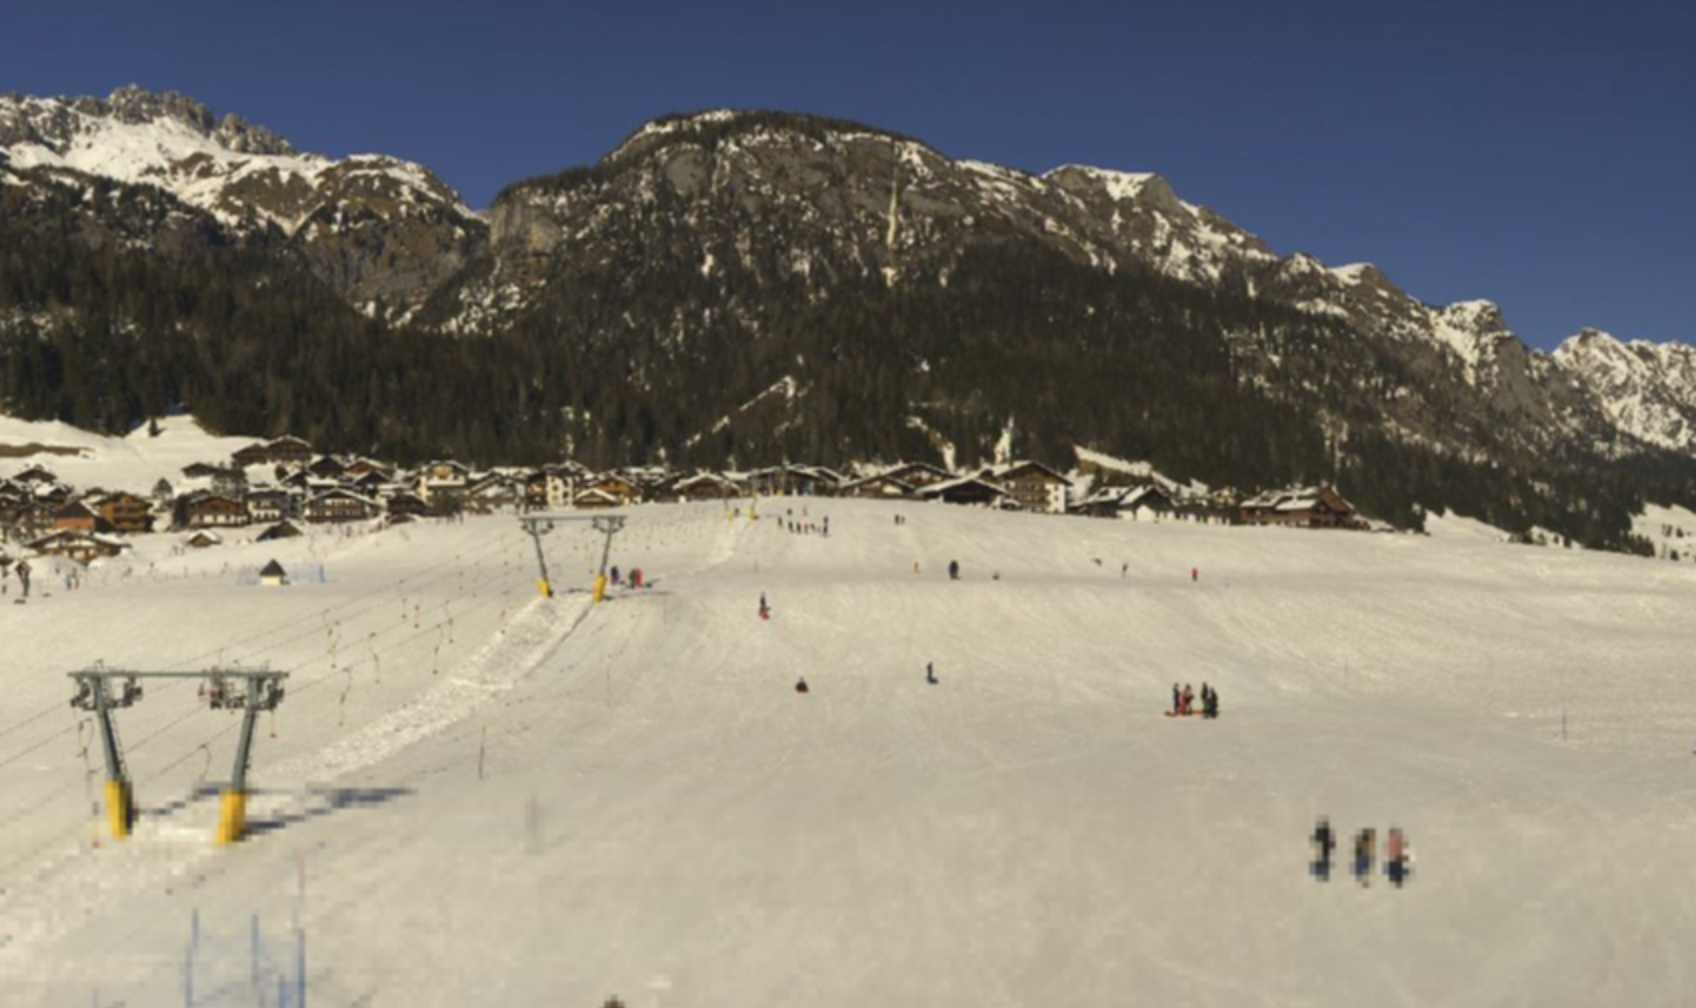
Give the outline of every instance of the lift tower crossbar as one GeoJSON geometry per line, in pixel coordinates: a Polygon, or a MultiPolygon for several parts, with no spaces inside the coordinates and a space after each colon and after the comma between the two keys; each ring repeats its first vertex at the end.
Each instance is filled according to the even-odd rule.
{"type": "Polygon", "coordinates": [[[230,786],[222,794],[217,842],[224,845],[240,839],[245,831],[246,775],[250,763],[254,729],[259,712],[275,709],[283,701],[285,673],[261,669],[224,668],[197,672],[150,672],[109,669],[99,664],[92,668],[68,673],[78,689],[71,701],[71,707],[94,712],[98,721],[107,771],[106,806],[114,839],[126,839],[134,821],[133,794],[113,720],[113,710],[132,706],[143,697],[142,679],[202,679],[202,692],[212,709],[241,710],[244,717],[230,786]]]}

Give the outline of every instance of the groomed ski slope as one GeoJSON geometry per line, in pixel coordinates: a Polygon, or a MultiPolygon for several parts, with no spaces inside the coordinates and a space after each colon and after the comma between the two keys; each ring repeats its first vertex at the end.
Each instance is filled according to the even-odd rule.
{"type": "MultiPolygon", "coordinates": [[[[1095,521],[856,501],[770,501],[753,523],[710,505],[636,507],[612,559],[656,582],[591,608],[580,591],[538,601],[530,545],[510,517],[159,558],[151,575],[94,574],[82,590],[0,608],[0,915],[0,1001],[7,1005],[180,1005],[191,913],[224,942],[199,965],[203,1003],[257,1004],[209,973],[244,976],[250,915],[278,942],[297,913],[305,929],[312,1006],[600,1006],[610,994],[636,1005],[1682,1005],[1696,1002],[1696,567],[1487,541],[1095,521]],[[191,687],[157,688],[119,718],[143,815],[130,842],[97,847],[65,672],[102,657],[112,667],[206,667],[218,654],[293,671],[275,734],[262,722],[252,774],[256,837],[234,849],[212,850],[217,784],[228,777],[236,719],[198,708],[191,687]],[[1417,859],[1408,888],[1310,879],[1306,838],[1321,812],[1347,837],[1363,826],[1405,828],[1417,859]],[[325,564],[327,583],[238,587],[235,569],[271,558],[325,564]],[[1173,680],[1220,689],[1220,720],[1165,719],[1173,680]],[[774,518],[802,508],[831,519],[831,537],[789,535],[774,518]]],[[[574,527],[545,539],[561,588],[586,586],[599,544],[574,527]]]]}

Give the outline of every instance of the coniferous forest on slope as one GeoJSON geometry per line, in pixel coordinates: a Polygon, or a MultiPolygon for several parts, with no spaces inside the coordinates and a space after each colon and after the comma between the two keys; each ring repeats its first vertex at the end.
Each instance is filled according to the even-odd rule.
{"type": "Polygon", "coordinates": [[[1247,489],[1332,478],[1367,513],[1406,528],[1420,525],[1419,507],[1453,509],[1510,530],[1540,526],[1585,544],[1638,550],[1628,520],[1643,500],[1690,496],[1696,463],[1669,455],[1612,462],[1575,452],[1566,459],[1478,463],[1374,434],[1369,401],[1350,389],[1362,373],[1389,389],[1406,377],[1339,323],[1241,293],[1229,283],[1207,290],[1142,271],[1093,271],[1047,249],[1007,243],[968,249],[943,279],[916,267],[892,285],[839,264],[824,290],[783,268],[777,242],[704,277],[691,233],[657,224],[642,243],[592,262],[564,261],[528,312],[493,337],[459,338],[420,328],[393,328],[360,314],[314,277],[280,236],[235,240],[159,193],[100,182],[102,207],[94,224],[70,187],[50,188],[48,198],[0,187],[0,410],[116,434],[184,406],[215,432],[254,436],[299,433],[325,450],[376,453],[406,462],[447,455],[482,464],[552,461],[567,454],[593,466],[659,461],[707,467],[941,458],[915,419],[956,446],[961,464],[987,459],[1011,419],[1017,454],[1069,467],[1074,444],[1150,462],[1170,476],[1247,489]],[[1267,383],[1257,354],[1277,346],[1284,379],[1267,383]]]}

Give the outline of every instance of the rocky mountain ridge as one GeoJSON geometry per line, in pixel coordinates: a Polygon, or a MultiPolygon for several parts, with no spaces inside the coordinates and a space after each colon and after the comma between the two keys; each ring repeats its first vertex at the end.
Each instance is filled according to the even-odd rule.
{"type": "Polygon", "coordinates": [[[62,178],[90,176],[162,189],[190,207],[207,212],[236,239],[272,230],[291,240],[321,277],[369,315],[403,314],[466,263],[481,245],[487,227],[448,186],[421,165],[382,155],[358,155],[339,160],[298,152],[281,136],[231,113],[217,119],[207,107],[178,93],[155,94],[125,86],[106,98],[40,98],[11,95],[0,97],[0,149],[12,185],[29,177],[62,178]]]}
{"type": "MultiPolygon", "coordinates": [[[[816,295],[849,278],[882,277],[893,286],[906,274],[930,273],[945,286],[953,263],[973,247],[1014,241],[1039,245],[1109,275],[1143,269],[1209,289],[1228,287],[1340,322],[1409,368],[1411,381],[1383,392],[1389,428],[1465,453],[1487,452],[1503,438],[1521,451],[1548,452],[1571,440],[1613,455],[1656,447],[1696,455],[1696,388],[1674,371],[1682,355],[1636,353],[1630,382],[1607,380],[1607,372],[1578,364],[1579,355],[1532,351],[1509,330],[1498,308],[1487,300],[1432,307],[1409,296],[1373,265],[1329,268],[1306,254],[1277,255],[1265,242],[1210,210],[1181,200],[1162,177],[1069,165],[1038,175],[975,161],[950,159],[918,140],[852,123],[778,113],[717,111],[661,119],[640,128],[594,166],[510,186],[493,203],[490,256],[435,318],[445,331],[471,334],[496,332],[524,313],[561,262],[608,256],[610,247],[643,242],[631,225],[661,212],[698,241],[703,276],[734,259],[751,268],[761,245],[781,247],[784,263],[816,295]]],[[[1270,386],[1281,383],[1277,350],[1249,337],[1239,341],[1249,366],[1270,386]]]]}
{"type": "MultiPolygon", "coordinates": [[[[555,454],[561,446],[594,459],[714,465],[801,458],[828,463],[946,454],[965,465],[1006,451],[1064,461],[1073,445],[1156,461],[1164,471],[1222,486],[1333,478],[1398,522],[1417,523],[1419,506],[1465,508],[1504,527],[1563,527],[1574,538],[1619,544],[1634,500],[1696,494],[1696,388],[1689,347],[1626,343],[1587,332],[1550,354],[1527,348],[1490,301],[1424,305],[1370,264],[1329,267],[1304,253],[1284,254],[1210,209],[1183,200],[1163,177],[1066,164],[1041,175],[946,155],[917,139],[853,122],[789,113],[723,110],[661,118],[639,128],[595,164],[509,185],[480,216],[424,169],[388,158],[302,155],[275,134],[180,97],[123,89],[107,99],[0,99],[0,223],[76,267],[74,245],[105,250],[96,274],[122,273],[127,254],[183,248],[219,291],[260,282],[277,296],[250,309],[245,336],[222,336],[219,305],[198,303],[187,327],[154,310],[174,349],[141,367],[148,382],[77,394],[101,424],[171,394],[254,435],[307,417],[316,440],[370,451],[555,454]],[[243,398],[225,363],[262,357],[262,395],[243,398]],[[304,264],[327,293],[300,290],[291,263],[304,264]],[[289,369],[302,354],[313,360],[310,392],[289,369]],[[179,388],[168,375],[192,360],[195,379],[179,388]],[[368,317],[369,327],[335,317],[344,305],[368,317]]],[[[25,273],[13,317],[36,319],[18,347],[45,333],[79,349],[99,334],[61,331],[80,306],[35,304],[65,287],[0,249],[0,316],[7,307],[6,269],[25,273]]],[[[0,402],[58,366],[0,353],[0,402]]],[[[116,282],[192,293],[198,275],[155,274],[116,282]]],[[[108,300],[97,320],[133,310],[91,274],[74,289],[108,300]]],[[[31,393],[32,410],[72,409],[31,393]]],[[[114,340],[135,327],[114,316],[114,340]]]]}

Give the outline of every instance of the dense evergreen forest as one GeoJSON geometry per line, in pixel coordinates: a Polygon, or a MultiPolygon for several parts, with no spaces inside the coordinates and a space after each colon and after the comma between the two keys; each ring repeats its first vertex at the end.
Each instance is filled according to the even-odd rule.
{"type": "Polygon", "coordinates": [[[591,262],[561,261],[535,305],[497,336],[471,339],[385,325],[359,314],[316,279],[283,242],[261,238],[233,243],[203,221],[113,185],[93,226],[78,189],[0,189],[0,410],[116,433],[183,406],[220,433],[303,435],[322,447],[413,460],[449,455],[482,464],[548,461],[569,454],[592,465],[665,461],[688,466],[750,466],[792,459],[842,466],[853,461],[940,458],[929,431],[955,445],[963,463],[986,459],[1011,421],[1017,454],[1070,466],[1074,443],[1150,462],[1168,475],[1247,490],[1331,478],[1368,513],[1407,528],[1420,525],[1420,507],[1449,507],[1509,529],[1540,526],[1584,544],[1633,549],[1628,518],[1644,498],[1690,494],[1696,464],[1668,456],[1615,464],[1580,456],[1553,461],[1472,462],[1379,435],[1360,383],[1400,381],[1396,367],[1334,322],[1223,286],[1209,290],[1144,272],[1090,270],[1049,250],[1009,244],[970,248],[940,276],[917,267],[894,283],[835,262],[828,289],[783,267],[780,241],[703,275],[697,237],[654,218],[642,240],[591,262]],[[1279,347],[1281,379],[1268,383],[1261,346],[1279,347]]]}

